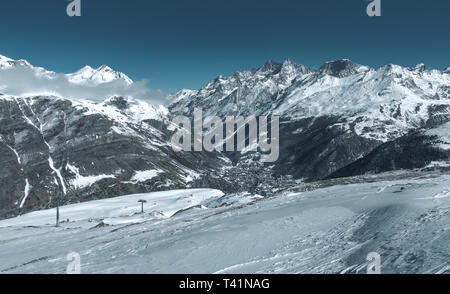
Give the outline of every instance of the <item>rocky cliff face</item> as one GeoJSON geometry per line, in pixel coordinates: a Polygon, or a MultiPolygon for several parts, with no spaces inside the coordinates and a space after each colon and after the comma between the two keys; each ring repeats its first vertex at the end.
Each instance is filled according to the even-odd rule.
{"type": "Polygon", "coordinates": [[[168,142],[170,133],[166,128],[165,119],[167,114],[163,108],[156,109],[143,102],[118,97],[114,97],[98,104],[84,101],[79,102],[55,97],[14,97],[2,95],[0,99],[0,160],[4,163],[0,168],[0,207],[3,215],[10,215],[33,209],[54,206],[56,202],[67,203],[134,193],[186,187],[191,185],[210,169],[219,168],[227,163],[218,154],[198,153],[175,153],[168,142]]]}

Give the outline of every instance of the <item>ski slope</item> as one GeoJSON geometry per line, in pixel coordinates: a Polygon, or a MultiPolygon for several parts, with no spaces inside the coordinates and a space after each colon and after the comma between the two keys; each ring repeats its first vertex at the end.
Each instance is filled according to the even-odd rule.
{"type": "MultiPolygon", "coordinates": [[[[73,223],[77,226],[88,223],[89,228],[89,223],[98,222],[102,222],[107,225],[115,224],[134,223],[139,223],[144,221],[149,217],[148,212],[151,218],[168,218],[178,211],[189,207],[197,205],[209,198],[223,196],[222,192],[217,190],[199,189],[197,190],[179,190],[141,194],[137,194],[88,202],[64,206],[60,208],[60,217],[63,222],[66,221],[65,227],[70,227],[73,223]],[[141,205],[138,200],[145,200],[144,209],[147,213],[146,215],[141,215],[141,205]]],[[[9,227],[38,227],[55,225],[56,209],[48,209],[34,212],[14,218],[0,221],[0,228],[9,227]]]]}
{"type": "Polygon", "coordinates": [[[367,183],[343,184],[311,190],[300,187],[267,198],[247,193],[226,195],[216,190],[185,190],[129,196],[74,205],[61,208],[62,218],[70,218],[69,223],[63,223],[60,228],[52,227],[54,210],[36,212],[13,219],[0,221],[0,273],[65,273],[68,264],[67,253],[76,252],[81,255],[81,273],[92,273],[365,273],[367,253],[377,252],[382,256],[382,273],[450,273],[450,174],[422,174],[406,179],[395,179],[397,174],[392,174],[392,180],[367,183]],[[140,207],[136,201],[145,198],[148,206],[144,215],[136,215],[140,207]],[[163,217],[155,211],[164,212],[163,217]]]}

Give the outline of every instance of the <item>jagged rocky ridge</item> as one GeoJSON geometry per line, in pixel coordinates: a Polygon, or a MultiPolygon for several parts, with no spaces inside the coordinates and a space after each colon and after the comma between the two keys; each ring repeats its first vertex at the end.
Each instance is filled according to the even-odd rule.
{"type": "MultiPolygon", "coordinates": [[[[316,180],[401,169],[421,168],[448,162],[450,141],[448,135],[450,116],[450,76],[447,71],[431,70],[422,65],[412,68],[389,65],[376,69],[356,64],[348,60],[329,62],[316,71],[288,60],[282,63],[270,61],[260,68],[218,77],[200,90],[183,90],[171,96],[172,102],[168,108],[151,106],[144,102],[128,97],[111,97],[100,103],[49,96],[33,96],[19,97],[2,94],[0,98],[0,158],[4,164],[0,168],[0,217],[11,216],[31,210],[56,206],[56,202],[68,203],[135,193],[189,187],[207,187],[220,189],[225,192],[248,191],[261,194],[270,194],[302,181],[316,180]],[[174,153],[169,142],[174,128],[169,124],[172,117],[179,114],[193,116],[194,108],[202,108],[205,115],[232,116],[264,115],[275,114],[281,116],[280,135],[280,158],[275,164],[261,164],[258,153],[222,153],[192,152],[174,153]]],[[[86,67],[76,73],[67,75],[72,83],[98,83],[120,79],[128,84],[133,82],[125,75],[106,67],[96,70],[86,67]]],[[[0,70],[12,66],[32,66],[26,61],[16,61],[0,56],[0,70]]],[[[53,74],[45,69],[34,68],[40,73],[53,74]]]]}
{"type": "MultiPolygon", "coordinates": [[[[411,69],[391,64],[376,69],[354,63],[348,60],[328,62],[317,70],[307,68],[288,60],[283,63],[270,61],[258,69],[236,73],[227,77],[220,76],[198,91],[183,90],[172,96],[174,102],[169,106],[171,113],[192,116],[194,108],[202,108],[207,115],[227,116],[270,115],[281,115],[280,138],[280,159],[274,164],[266,164],[264,168],[277,178],[288,175],[295,179],[316,180],[332,177],[385,171],[404,168],[422,168],[435,161],[446,161],[449,157],[448,146],[437,143],[450,140],[442,136],[449,130],[445,126],[438,136],[433,136],[425,131],[444,126],[450,119],[450,76],[447,71],[429,69],[422,63],[411,69]],[[362,164],[367,157],[375,157],[371,164],[362,164]],[[354,168],[355,161],[360,165],[358,169],[354,168]],[[418,136],[417,131],[426,132],[418,136]],[[397,152],[389,152],[393,147],[397,152]]],[[[230,155],[236,165],[245,169],[256,164],[258,156],[243,153],[230,155]]]]}

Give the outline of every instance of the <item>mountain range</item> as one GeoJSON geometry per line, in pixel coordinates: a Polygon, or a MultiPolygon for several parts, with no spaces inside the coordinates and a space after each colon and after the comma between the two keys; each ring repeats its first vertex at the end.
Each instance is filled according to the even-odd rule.
{"type": "MultiPolygon", "coordinates": [[[[182,90],[169,96],[170,104],[156,106],[130,96],[116,95],[105,97],[103,101],[70,98],[59,95],[13,95],[8,92],[8,86],[0,77],[0,158],[4,164],[0,167],[0,217],[7,217],[33,210],[53,207],[58,204],[66,204],[135,193],[191,187],[215,188],[227,192],[247,191],[267,195],[300,183],[395,170],[433,168],[448,169],[450,156],[450,70],[428,69],[423,63],[411,68],[391,64],[377,68],[357,64],[349,60],[327,62],[317,70],[287,60],[282,63],[269,61],[259,68],[218,77],[199,90],[182,90]],[[245,151],[225,153],[191,152],[178,153],[171,150],[170,137],[175,129],[170,119],[177,114],[192,117],[195,108],[202,108],[205,115],[227,116],[280,115],[280,159],[273,164],[264,164],[259,161],[260,154],[245,151]]],[[[96,69],[87,66],[74,73],[63,75],[67,82],[74,85],[87,84],[93,87],[115,82],[129,88],[134,82],[127,76],[104,65],[96,69]]],[[[25,60],[14,60],[0,55],[0,74],[15,68],[25,68],[49,82],[62,75],[42,68],[33,66],[25,60]]]]}

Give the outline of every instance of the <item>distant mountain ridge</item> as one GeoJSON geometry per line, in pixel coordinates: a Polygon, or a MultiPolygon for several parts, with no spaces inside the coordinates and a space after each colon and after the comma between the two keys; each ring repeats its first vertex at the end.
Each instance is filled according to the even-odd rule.
{"type": "MultiPolygon", "coordinates": [[[[345,59],[326,63],[317,70],[298,65],[289,60],[282,63],[270,61],[257,69],[235,73],[229,76],[220,76],[199,90],[182,90],[172,96],[173,101],[169,106],[170,113],[192,116],[195,108],[202,108],[205,114],[220,116],[279,115],[282,121],[280,139],[281,145],[279,161],[269,167],[277,176],[288,175],[298,179],[323,179],[331,176],[349,175],[426,166],[433,161],[446,161],[449,156],[448,150],[440,148],[440,142],[447,142],[448,138],[440,136],[431,137],[427,130],[439,127],[450,121],[450,76],[447,71],[428,69],[423,63],[411,68],[391,64],[374,69],[345,59]],[[361,161],[357,169],[350,165],[370,154],[385,163],[378,166],[372,161],[361,161]],[[400,150],[411,150],[412,154],[404,154],[400,150]],[[348,166],[353,172],[345,171],[348,166]],[[396,146],[396,152],[391,149],[396,146]]],[[[238,166],[256,161],[254,155],[243,153],[232,157],[238,166]]]]}
{"type": "MultiPolygon", "coordinates": [[[[128,76],[121,72],[113,70],[113,69],[105,65],[103,65],[95,69],[87,65],[86,66],[77,71],[73,73],[65,74],[67,78],[71,83],[78,84],[90,82],[94,84],[98,84],[109,83],[113,81],[123,81],[126,85],[130,85],[134,82],[128,76]]],[[[9,69],[17,67],[26,67],[35,71],[36,74],[46,78],[53,79],[57,73],[55,72],[44,69],[40,67],[36,67],[32,65],[27,61],[23,59],[18,60],[14,60],[10,58],[0,55],[0,70],[9,69]]]]}
{"type": "Polygon", "coordinates": [[[270,61],[257,70],[237,72],[227,77],[221,76],[199,90],[182,90],[171,96],[174,102],[168,106],[173,113],[191,115],[194,108],[202,107],[207,114],[222,116],[239,114],[243,115],[276,114],[288,120],[296,120],[310,117],[329,116],[340,116],[346,118],[346,123],[342,124],[342,128],[353,128],[360,136],[385,142],[405,134],[410,130],[422,126],[433,118],[428,108],[438,105],[447,108],[449,104],[449,96],[450,76],[441,70],[429,70],[422,63],[414,68],[407,68],[395,65],[389,65],[376,69],[354,63],[348,60],[329,61],[317,70],[298,65],[287,59],[283,64],[270,61]]]}

